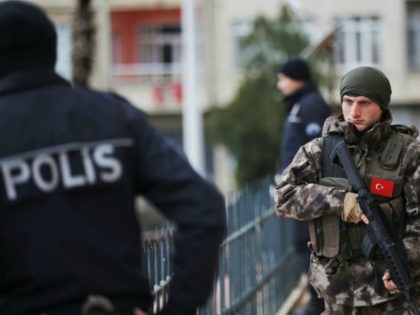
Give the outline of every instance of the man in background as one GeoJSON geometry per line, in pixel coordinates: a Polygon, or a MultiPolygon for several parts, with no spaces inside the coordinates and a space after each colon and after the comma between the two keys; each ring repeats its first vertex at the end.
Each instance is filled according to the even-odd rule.
{"type": "MultiPolygon", "coordinates": [[[[279,67],[278,75],[277,88],[284,96],[284,102],[287,112],[287,116],[284,128],[283,135],[280,158],[280,173],[289,165],[296,153],[300,147],[314,138],[321,136],[322,128],[324,121],[331,114],[331,110],[329,106],[325,101],[318,90],[317,86],[312,79],[312,75],[308,64],[305,60],[299,57],[291,57],[279,67]]],[[[307,223],[295,220],[288,221],[290,233],[294,248],[299,257],[303,274],[307,273],[309,268],[310,256],[310,252],[308,248],[309,236],[307,223]]],[[[324,305],[323,300],[318,298],[316,292],[309,284],[310,300],[307,306],[296,311],[294,315],[319,315],[324,309],[324,305]]]]}
{"type": "Polygon", "coordinates": [[[112,302],[119,315],[143,315],[150,311],[153,302],[148,277],[142,273],[143,268],[141,232],[134,208],[136,196],[143,195],[176,225],[168,301],[158,315],[193,315],[206,301],[211,292],[214,281],[220,244],[226,229],[224,199],[216,188],[198,175],[183,156],[147,121],[146,115],[117,95],[75,87],[54,72],[57,39],[53,24],[39,7],[23,1],[2,1],[0,5],[0,132],[0,282],[0,315],[44,314],[51,315],[81,315],[83,302],[91,295],[103,296],[112,302]]]}

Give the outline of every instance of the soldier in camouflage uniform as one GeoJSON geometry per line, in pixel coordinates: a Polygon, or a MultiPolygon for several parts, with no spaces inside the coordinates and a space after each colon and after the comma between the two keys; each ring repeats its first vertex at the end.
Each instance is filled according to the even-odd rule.
{"type": "Polygon", "coordinates": [[[405,247],[410,265],[412,276],[418,284],[420,277],[420,218],[419,214],[420,192],[420,144],[416,139],[418,132],[414,126],[391,125],[392,117],[388,107],[390,102],[391,88],[389,81],[380,70],[370,67],[361,67],[350,71],[341,79],[340,89],[342,104],[342,114],[337,117],[329,117],[323,127],[323,137],[315,139],[300,148],[293,161],[283,173],[278,183],[276,193],[276,210],[280,217],[309,221],[311,240],[309,244],[312,254],[309,275],[309,281],[324,300],[326,309],[323,314],[411,314],[410,308],[402,295],[391,279],[379,250],[375,250],[372,258],[368,259],[361,250],[368,221],[358,205],[354,192],[345,177],[330,170],[339,169],[327,155],[330,146],[326,140],[329,135],[341,135],[345,140],[361,175],[379,203],[381,209],[392,226],[397,238],[401,239],[405,247]]]}

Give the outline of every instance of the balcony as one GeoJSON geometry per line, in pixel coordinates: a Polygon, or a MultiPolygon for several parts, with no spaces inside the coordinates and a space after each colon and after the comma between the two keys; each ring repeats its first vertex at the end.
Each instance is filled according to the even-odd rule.
{"type": "Polygon", "coordinates": [[[177,113],[181,112],[182,96],[181,68],[179,63],[136,63],[132,64],[113,64],[112,75],[113,86],[117,92],[123,95],[136,105],[147,112],[156,113],[177,113]]]}

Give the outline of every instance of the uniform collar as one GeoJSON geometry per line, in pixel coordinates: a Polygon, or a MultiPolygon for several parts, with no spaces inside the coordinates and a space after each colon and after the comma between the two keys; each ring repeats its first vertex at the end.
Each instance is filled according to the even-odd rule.
{"type": "Polygon", "coordinates": [[[61,84],[70,85],[70,83],[61,77],[52,70],[48,68],[30,68],[32,69],[21,70],[14,72],[8,74],[0,78],[0,96],[18,92],[23,90],[27,90],[41,87],[47,85],[61,84]]]}
{"type": "Polygon", "coordinates": [[[388,138],[392,130],[391,125],[392,121],[392,117],[390,112],[387,109],[383,114],[381,120],[362,133],[358,132],[354,125],[346,123],[344,120],[343,114],[337,117],[331,117],[326,120],[323,131],[323,135],[336,134],[340,134],[344,135],[347,143],[356,145],[363,146],[369,145],[381,142],[383,139],[388,138]]]}
{"type": "Polygon", "coordinates": [[[308,81],[299,89],[292,94],[284,97],[283,100],[288,112],[292,109],[293,105],[299,101],[302,97],[314,91],[317,91],[317,86],[312,81],[308,81]]]}

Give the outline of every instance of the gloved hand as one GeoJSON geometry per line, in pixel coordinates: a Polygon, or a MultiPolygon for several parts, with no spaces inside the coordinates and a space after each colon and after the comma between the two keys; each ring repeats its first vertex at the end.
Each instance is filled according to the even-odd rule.
{"type": "Polygon", "coordinates": [[[350,192],[345,193],[344,201],[342,215],[342,220],[346,222],[355,223],[359,223],[362,219],[362,217],[361,217],[363,213],[361,208],[357,201],[358,194],[350,192]]]}

